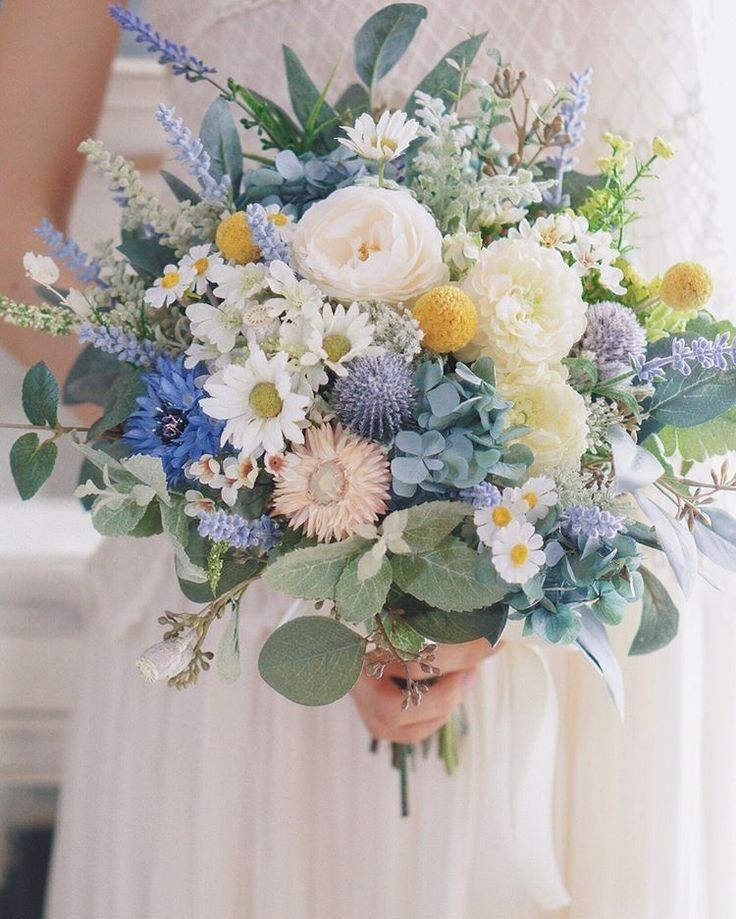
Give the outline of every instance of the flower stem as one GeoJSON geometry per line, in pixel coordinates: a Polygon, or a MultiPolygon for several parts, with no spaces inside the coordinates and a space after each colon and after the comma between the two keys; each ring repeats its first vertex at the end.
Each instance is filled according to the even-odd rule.
{"type": "Polygon", "coordinates": [[[400,781],[401,817],[409,817],[409,760],[412,754],[413,750],[412,746],[407,744],[392,743],[392,753],[394,766],[398,769],[400,781]]]}
{"type": "Polygon", "coordinates": [[[439,755],[443,762],[448,776],[453,775],[459,764],[459,757],[457,741],[457,734],[455,726],[454,718],[451,717],[449,721],[441,727],[438,733],[438,739],[439,755]]]}
{"type": "Polygon", "coordinates": [[[15,430],[38,431],[48,432],[57,434],[57,436],[74,432],[85,433],[91,429],[87,427],[75,427],[59,426],[55,428],[48,425],[42,425],[7,423],[0,422],[0,429],[15,430]]]}

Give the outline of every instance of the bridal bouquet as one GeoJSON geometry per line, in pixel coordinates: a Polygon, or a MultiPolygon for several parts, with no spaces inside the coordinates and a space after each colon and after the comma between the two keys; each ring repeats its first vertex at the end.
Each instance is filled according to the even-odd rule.
{"type": "MultiPolygon", "coordinates": [[[[399,3],[380,10],[358,32],[353,46],[358,80],[336,98],[331,81],[320,89],[290,47],[283,48],[292,112],[232,79],[221,84],[212,68],[119,6],[112,16],[186,80],[211,83],[217,93],[197,136],[164,104],[155,113],[181,168],[162,174],[174,197],[168,207],[147,191],[135,166],[88,139],[79,148],[106,177],[121,208],[121,239],[101,241],[90,256],[46,221],[37,231],[53,257],[28,253],[24,264],[45,302],[31,306],[0,298],[4,320],[55,335],[76,335],[86,346],[62,387],[65,404],[100,404],[100,417],[87,431],[58,424],[58,386],[42,362],[28,372],[22,389],[29,430],[12,446],[11,466],[21,496],[30,499],[53,470],[58,438],[69,435],[85,460],[78,490],[100,534],[143,538],[164,532],[172,542],[182,593],[197,609],[162,616],[163,640],[139,659],[142,675],[184,688],[211,666],[208,629],[228,614],[217,657],[223,679],[238,675],[238,602],[255,578],[313,607],[274,630],[260,654],[260,674],[274,689],[300,704],[325,705],[347,693],[363,671],[379,679],[390,662],[406,665],[405,705],[419,704],[435,672],[435,644],[500,639],[508,620],[521,620],[525,636],[577,647],[601,673],[618,702],[622,680],[606,634],[636,601],[643,601],[633,655],[663,647],[677,632],[678,611],[663,584],[643,565],[642,546],[664,552],[685,595],[698,575],[698,551],[724,567],[736,568],[736,519],[712,503],[713,494],[736,487],[725,465],[697,474],[692,465],[736,447],[736,328],[706,311],[713,283],[702,265],[684,261],[649,279],[637,273],[625,238],[645,181],[674,151],[659,137],[641,158],[624,138],[606,134],[596,176],[575,172],[591,73],[575,74],[535,102],[528,77],[474,35],[451,48],[395,112],[380,109],[377,87],[406,51],[427,13],[422,5],[399,3]],[[61,289],[56,259],[65,262],[82,281],[78,289],[61,289]],[[415,661],[430,680],[412,680],[408,666],[415,661]],[[234,116],[248,133],[245,149],[234,116]]],[[[449,733],[440,745],[449,766],[455,761],[449,733]]]]}

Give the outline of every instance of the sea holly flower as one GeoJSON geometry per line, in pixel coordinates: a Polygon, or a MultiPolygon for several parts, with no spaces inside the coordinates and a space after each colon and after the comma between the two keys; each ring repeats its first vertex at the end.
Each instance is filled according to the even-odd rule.
{"type": "Polygon", "coordinates": [[[162,276],[156,279],[153,287],[147,289],[144,295],[144,302],[149,306],[155,309],[171,305],[184,297],[195,278],[195,272],[191,267],[168,264],[164,269],[162,276]]]}
{"type": "Polygon", "coordinates": [[[599,302],[589,306],[587,316],[587,326],[581,342],[583,348],[592,353],[592,359],[599,371],[600,379],[604,380],[618,376],[627,371],[631,365],[631,359],[640,359],[646,352],[646,332],[639,323],[633,310],[620,304],[612,302],[599,302]]]}
{"type": "Polygon", "coordinates": [[[417,392],[410,369],[405,360],[397,354],[386,353],[375,356],[361,357],[352,362],[345,375],[337,380],[334,391],[336,412],[341,421],[364,437],[387,444],[410,421],[417,392]]]}
{"type": "Polygon", "coordinates": [[[377,123],[369,113],[360,114],[353,127],[343,126],[342,130],[347,134],[347,138],[338,138],[338,142],[364,159],[387,162],[401,155],[419,135],[419,123],[413,119],[409,119],[404,111],[383,111],[377,123]]]}
{"type": "Polygon", "coordinates": [[[493,541],[492,550],[492,561],[495,568],[503,579],[510,584],[524,584],[537,574],[545,563],[542,536],[536,533],[532,524],[525,521],[515,520],[500,530],[493,541]]]}
{"type": "Polygon", "coordinates": [[[215,278],[213,273],[215,269],[224,264],[222,257],[218,253],[213,253],[211,244],[193,246],[182,259],[179,265],[185,269],[191,269],[194,273],[194,280],[191,289],[200,296],[206,295],[208,288],[208,282],[214,282],[215,278]]]}

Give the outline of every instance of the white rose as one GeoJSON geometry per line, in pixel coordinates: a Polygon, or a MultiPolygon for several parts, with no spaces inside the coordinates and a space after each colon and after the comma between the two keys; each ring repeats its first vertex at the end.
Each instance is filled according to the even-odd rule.
{"type": "Polygon", "coordinates": [[[50,286],[56,283],[60,275],[59,269],[53,259],[47,256],[39,255],[29,251],[24,254],[23,261],[24,268],[28,277],[36,283],[45,286],[50,286]]]}
{"type": "Polygon", "coordinates": [[[293,254],[297,270],[316,284],[328,295],[347,301],[370,299],[398,302],[410,300],[447,280],[448,273],[442,259],[442,236],[432,216],[406,191],[364,186],[351,186],[336,191],[310,208],[298,223],[293,243],[293,254]]]}
{"type": "Polygon", "coordinates": [[[466,278],[463,288],[476,304],[479,318],[476,335],[460,356],[467,361],[482,356],[490,356],[500,371],[510,371],[520,366],[561,361],[586,329],[586,305],[582,298],[582,285],[576,273],[556,250],[545,248],[531,239],[504,239],[496,241],[483,251],[479,261],[466,278]]]}
{"type": "Polygon", "coordinates": [[[535,460],[530,472],[535,473],[565,464],[577,464],[586,447],[588,410],[581,395],[565,382],[566,370],[560,365],[547,366],[539,365],[517,369],[507,374],[499,374],[498,387],[503,398],[512,403],[508,418],[509,425],[523,425],[532,429],[519,440],[533,451],[535,460]]]}

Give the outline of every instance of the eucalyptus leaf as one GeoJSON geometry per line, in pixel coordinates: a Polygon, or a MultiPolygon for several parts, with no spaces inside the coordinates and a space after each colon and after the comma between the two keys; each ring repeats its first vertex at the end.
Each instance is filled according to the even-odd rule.
{"type": "Polygon", "coordinates": [[[698,553],[694,538],[682,520],[676,520],[650,499],[639,492],[635,497],[645,515],[652,521],[662,548],[686,597],[690,595],[698,572],[698,553]]]}
{"type": "Polygon", "coordinates": [[[230,177],[234,194],[238,192],[242,177],[243,155],[238,131],[232,117],[229,104],[219,96],[210,105],[205,114],[200,130],[199,138],[210,157],[210,175],[218,182],[226,175],[230,177]]]}
{"type": "Polygon", "coordinates": [[[351,124],[362,114],[368,111],[370,106],[369,97],[366,89],[361,83],[353,83],[342,94],[335,104],[334,108],[343,122],[351,124]]]}
{"type": "Polygon", "coordinates": [[[347,694],[360,676],[365,642],[356,632],[331,618],[320,616],[306,616],[287,622],[272,633],[261,650],[258,664],[260,675],[277,692],[294,702],[312,706],[329,704],[347,694]]]}
{"type": "Polygon", "coordinates": [[[291,596],[306,599],[333,599],[338,581],[349,559],[357,555],[368,547],[368,542],[358,537],[352,537],[344,541],[294,550],[283,555],[267,567],[264,576],[267,583],[274,589],[291,596]]]}
{"type": "Polygon", "coordinates": [[[29,369],[24,378],[22,386],[22,402],[24,411],[29,422],[34,425],[42,426],[47,425],[54,429],[58,424],[58,412],[59,391],[55,378],[44,362],[39,362],[29,369]]]}
{"type": "Polygon", "coordinates": [[[355,69],[365,85],[372,90],[376,83],[388,74],[407,50],[422,20],[426,18],[428,12],[424,6],[413,3],[395,3],[381,9],[371,16],[356,34],[354,41],[355,69]]]}
{"type": "Polygon", "coordinates": [[[283,45],[283,52],[290,97],[293,110],[305,131],[305,138],[309,139],[306,135],[311,135],[311,147],[319,152],[328,152],[337,146],[336,136],[340,118],[333,108],[324,100],[323,95],[310,78],[299,58],[291,48],[283,45]],[[315,128],[324,125],[319,132],[315,134],[315,128]]]}
{"type": "Polygon", "coordinates": [[[484,33],[472,36],[456,45],[442,57],[435,67],[427,74],[411,94],[404,108],[408,115],[413,116],[417,107],[416,92],[421,91],[432,97],[442,99],[448,109],[455,104],[460,91],[462,75],[460,71],[448,63],[448,59],[468,69],[473,62],[488,33],[484,33]]]}
{"type": "Polygon", "coordinates": [[[726,510],[714,507],[706,507],[706,512],[709,519],[709,525],[697,520],[694,526],[693,535],[697,546],[700,552],[717,565],[731,571],[736,571],[736,518],[726,510]]]}
{"type": "Polygon", "coordinates": [[[630,655],[646,654],[661,649],[670,643],[677,634],[679,622],[679,614],[674,602],[665,587],[653,573],[643,567],[639,569],[644,582],[644,593],[640,625],[629,651],[630,655]]]}
{"type": "Polygon", "coordinates": [[[123,242],[118,247],[118,251],[126,258],[137,274],[146,279],[156,278],[160,276],[167,264],[174,263],[178,261],[175,251],[161,244],[160,240],[154,237],[150,238],[138,238],[132,235],[123,233],[123,242]]]}
{"type": "Polygon", "coordinates": [[[499,603],[484,609],[450,612],[433,608],[417,609],[405,613],[405,617],[409,625],[419,633],[429,639],[442,644],[458,644],[485,637],[494,647],[499,640],[507,622],[508,607],[504,604],[499,603]]]}
{"type": "Polygon", "coordinates": [[[238,605],[233,605],[228,623],[222,635],[216,655],[217,670],[220,678],[223,682],[228,684],[237,681],[241,673],[240,660],[239,627],[239,619],[240,611],[238,605]]]}
{"type": "Polygon", "coordinates": [[[580,611],[581,619],[581,626],[575,643],[588,661],[603,678],[622,719],[624,715],[624,688],[622,671],[611,646],[605,626],[595,617],[587,607],[583,607],[580,611]]]}
{"type": "Polygon", "coordinates": [[[165,170],[160,170],[160,174],[177,200],[180,202],[187,201],[194,205],[201,201],[200,194],[177,176],[165,170]]]}
{"type": "Polygon", "coordinates": [[[358,577],[358,567],[361,556],[354,556],[348,560],[336,584],[334,596],[335,605],[340,617],[346,621],[356,623],[361,622],[378,613],[383,609],[392,581],[392,570],[390,562],[384,557],[376,574],[362,581],[358,577]]]}
{"type": "Polygon", "coordinates": [[[10,467],[18,492],[23,500],[27,500],[34,496],[50,476],[53,471],[58,452],[56,444],[53,440],[48,439],[41,442],[37,434],[32,431],[21,436],[12,446],[10,452],[10,467]]]}
{"type": "Polygon", "coordinates": [[[128,418],[138,407],[138,398],[146,393],[146,387],[139,370],[129,365],[124,365],[123,370],[117,378],[108,393],[104,405],[103,415],[91,427],[87,436],[88,441],[93,441],[101,437],[108,431],[124,423],[128,418]]]}
{"type": "Polygon", "coordinates": [[[76,405],[88,403],[103,405],[117,378],[123,373],[125,366],[117,357],[106,353],[88,345],[81,352],[72,366],[64,382],[62,398],[65,405],[76,405]]]}

